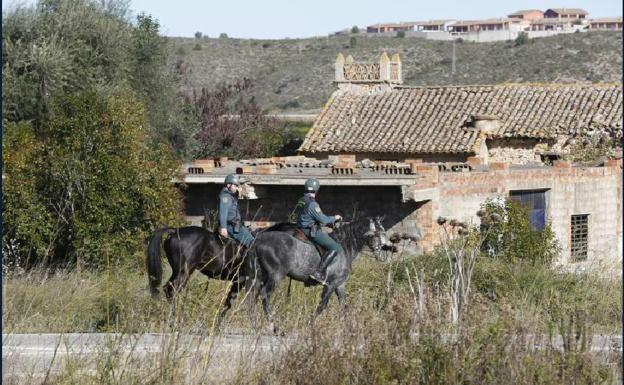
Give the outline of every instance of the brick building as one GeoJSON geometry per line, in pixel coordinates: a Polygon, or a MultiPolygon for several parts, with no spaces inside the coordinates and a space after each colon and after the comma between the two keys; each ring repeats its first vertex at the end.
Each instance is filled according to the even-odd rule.
{"type": "Polygon", "coordinates": [[[615,136],[621,131],[622,99],[620,85],[539,85],[515,84],[492,86],[432,87],[407,87],[401,85],[401,63],[398,55],[388,56],[384,54],[378,63],[355,63],[351,57],[339,57],[336,63],[336,90],[322,110],[300,149],[304,156],[248,160],[202,160],[183,166],[186,215],[195,225],[215,213],[218,193],[226,174],[237,173],[246,178],[240,208],[251,227],[263,227],[272,223],[289,220],[305,180],[312,176],[318,178],[322,186],[318,199],[327,214],[339,213],[349,220],[356,216],[383,216],[387,232],[404,240],[403,248],[416,253],[432,250],[439,240],[440,228],[436,221],[439,216],[479,224],[477,211],[486,200],[510,197],[530,205],[532,223],[537,229],[550,222],[562,249],[558,263],[590,268],[619,269],[622,258],[622,159],[611,159],[589,167],[556,160],[552,166],[540,162],[540,151],[563,151],[566,141],[584,129],[612,131],[615,136]]]}
{"type": "Polygon", "coordinates": [[[384,216],[384,224],[390,235],[408,239],[403,245],[407,251],[418,253],[431,250],[438,243],[441,228],[435,223],[439,216],[468,222],[476,225],[480,223],[476,212],[487,199],[506,197],[531,203],[532,221],[537,228],[549,221],[563,251],[558,263],[599,268],[612,268],[620,265],[622,254],[622,159],[608,161],[601,167],[582,167],[563,162],[556,162],[554,166],[516,166],[501,162],[494,162],[484,165],[473,162],[464,165],[382,162],[357,162],[351,158],[351,172],[345,173],[345,159],[321,159],[298,157],[260,160],[219,162],[218,167],[202,168],[202,163],[185,165],[184,170],[186,216],[193,223],[199,226],[204,217],[214,217],[218,194],[226,174],[239,172],[248,181],[240,205],[244,217],[250,227],[262,227],[289,219],[306,179],[311,176],[318,178],[322,186],[318,199],[327,214],[341,213],[348,221],[356,216],[384,216]]]}

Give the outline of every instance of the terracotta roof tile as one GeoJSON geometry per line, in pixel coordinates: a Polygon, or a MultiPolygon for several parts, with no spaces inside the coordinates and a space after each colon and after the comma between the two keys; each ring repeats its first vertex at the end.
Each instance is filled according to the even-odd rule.
{"type": "Polygon", "coordinates": [[[468,127],[473,115],[484,114],[497,116],[500,124],[493,137],[541,138],[557,135],[576,135],[582,128],[594,127],[614,130],[621,129],[622,107],[622,93],[620,84],[571,85],[551,84],[505,84],[501,85],[442,87],[397,87],[369,94],[340,89],[334,92],[321,112],[300,148],[304,152],[341,152],[346,153],[363,152],[400,153],[472,153],[483,136],[468,127]]]}

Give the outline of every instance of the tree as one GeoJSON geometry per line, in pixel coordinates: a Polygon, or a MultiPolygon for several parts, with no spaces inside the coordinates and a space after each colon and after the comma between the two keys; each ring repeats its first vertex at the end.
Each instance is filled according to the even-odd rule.
{"type": "Polygon", "coordinates": [[[195,126],[185,124],[190,118],[184,115],[183,100],[177,96],[179,78],[175,74],[168,61],[169,52],[167,39],[159,35],[159,24],[157,20],[144,14],[137,16],[135,26],[128,19],[127,0],[44,0],[35,7],[18,6],[3,14],[3,117],[10,122],[31,121],[35,134],[49,117],[51,101],[62,95],[89,90],[107,93],[130,85],[143,100],[147,110],[149,127],[152,133],[151,138],[154,142],[167,141],[172,143],[180,156],[186,156],[190,145],[187,138],[192,137],[195,126]]]}
{"type": "Polygon", "coordinates": [[[352,49],[356,47],[357,43],[357,39],[356,38],[352,36],[350,39],[349,47],[352,49]]]}
{"type": "Polygon", "coordinates": [[[195,39],[201,39],[202,37],[202,32],[197,31],[196,33],[195,31],[194,37],[195,35],[195,39]]]}
{"type": "Polygon", "coordinates": [[[147,139],[149,133],[142,104],[132,93],[125,92],[104,96],[92,91],[61,96],[51,104],[51,118],[41,126],[41,139],[37,140],[30,126],[24,123],[17,124],[3,143],[4,151],[3,157],[6,173],[4,202],[6,221],[3,230],[3,244],[8,259],[31,265],[41,263],[77,263],[82,266],[103,266],[107,253],[113,263],[127,260],[136,253],[140,254],[144,246],[143,239],[149,230],[165,224],[174,225],[180,223],[180,194],[170,181],[177,175],[178,164],[167,147],[150,148],[147,139]]]}
{"type": "Polygon", "coordinates": [[[352,34],[356,34],[359,33],[359,29],[358,26],[354,25],[351,29],[350,31],[352,34]]]}
{"type": "Polygon", "coordinates": [[[228,34],[226,33],[220,33],[219,38],[222,39],[226,39],[228,38],[228,34]]]}
{"type": "Polygon", "coordinates": [[[527,33],[525,32],[520,32],[516,38],[514,42],[515,42],[515,46],[518,46],[523,45],[529,43],[529,38],[527,33]]]}
{"type": "Polygon", "coordinates": [[[102,4],[94,1],[80,0],[40,1],[37,7],[17,7],[3,14],[3,107],[4,117],[10,121],[31,120],[36,130],[49,113],[50,101],[57,96],[70,92],[105,86],[114,88],[126,79],[128,54],[125,50],[132,26],[126,19],[127,2],[110,0],[102,4]]]}
{"type": "Polygon", "coordinates": [[[269,156],[275,153],[282,145],[284,141],[284,125],[275,119],[267,116],[267,111],[260,107],[251,94],[253,83],[247,78],[228,84],[223,84],[212,90],[202,89],[200,95],[194,94],[193,101],[198,119],[200,123],[200,128],[196,138],[198,143],[195,157],[203,157],[228,156],[233,158],[269,156]]]}

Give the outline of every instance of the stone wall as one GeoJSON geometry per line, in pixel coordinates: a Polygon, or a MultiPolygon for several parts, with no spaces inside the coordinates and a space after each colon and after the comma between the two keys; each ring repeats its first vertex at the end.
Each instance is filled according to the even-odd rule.
{"type": "Polygon", "coordinates": [[[538,149],[539,141],[534,139],[495,139],[487,141],[489,160],[495,162],[509,162],[513,164],[525,164],[533,162],[540,162],[541,158],[536,152],[538,149]]]}

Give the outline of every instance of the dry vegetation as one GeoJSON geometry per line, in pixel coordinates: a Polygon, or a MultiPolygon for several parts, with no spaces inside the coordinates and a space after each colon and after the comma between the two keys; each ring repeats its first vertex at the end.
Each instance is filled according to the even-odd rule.
{"type": "MultiPolygon", "coordinates": [[[[590,352],[591,336],[598,333],[621,334],[621,295],[619,282],[590,275],[575,275],[524,262],[512,264],[487,257],[478,257],[473,271],[469,305],[462,310],[459,322],[450,321],[449,261],[444,251],[435,254],[416,257],[403,255],[384,265],[365,256],[357,260],[348,287],[348,302],[343,312],[333,299],[327,312],[312,325],[308,323],[320,293],[319,288],[306,288],[295,282],[289,297],[285,281],[275,298],[278,323],[289,338],[279,339],[271,355],[261,355],[259,341],[267,330],[264,324],[258,329],[251,328],[246,306],[240,300],[220,331],[214,328],[215,317],[228,287],[227,283],[211,281],[207,287],[203,278],[195,274],[189,290],[173,309],[164,299],[154,302],[149,296],[145,274],[137,269],[118,266],[102,272],[36,271],[4,276],[4,333],[68,332],[118,332],[120,337],[101,347],[95,356],[73,356],[63,361],[61,371],[47,379],[50,384],[180,384],[185,383],[304,384],[497,383],[554,384],[617,383],[621,364],[618,351],[590,352]],[[168,333],[154,353],[129,355],[121,348],[127,344],[120,339],[134,333],[168,333]],[[246,333],[249,337],[243,350],[235,354],[216,349],[216,340],[226,333],[246,333]],[[563,350],[555,342],[558,338],[568,342],[563,350]]],[[[37,376],[27,380],[13,378],[14,384],[42,382],[37,376]]]]}
{"type": "Polygon", "coordinates": [[[517,45],[513,42],[479,43],[464,42],[456,46],[456,74],[451,74],[452,43],[415,38],[371,37],[361,34],[351,36],[274,40],[247,40],[227,38],[171,38],[171,56],[180,71],[186,74],[183,86],[186,90],[213,86],[222,81],[232,81],[245,77],[251,78],[256,85],[255,93],[264,106],[279,110],[302,110],[319,109],[333,91],[333,63],[338,52],[353,55],[357,61],[377,61],[382,51],[397,52],[401,55],[405,84],[412,85],[488,84],[504,82],[621,82],[622,50],[622,36],[616,32],[592,32],[563,35],[529,40],[526,44],[517,45]],[[357,42],[352,49],[350,40],[353,36],[357,42]]]}

